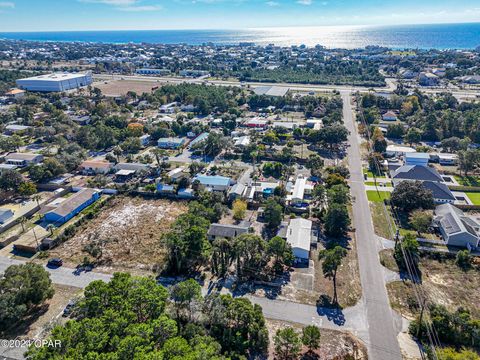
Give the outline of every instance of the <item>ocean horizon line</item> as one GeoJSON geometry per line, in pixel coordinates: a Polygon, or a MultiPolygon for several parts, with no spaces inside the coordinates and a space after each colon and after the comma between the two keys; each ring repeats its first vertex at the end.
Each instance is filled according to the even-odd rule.
{"type": "Polygon", "coordinates": [[[330,25],[308,26],[264,27],[237,29],[200,29],[130,30],[94,30],[50,31],[0,32],[0,38],[5,40],[59,42],[100,43],[122,44],[133,43],[144,43],[174,45],[178,44],[199,45],[207,43],[212,43],[218,45],[234,45],[244,42],[254,43],[258,45],[274,44],[280,46],[305,45],[309,47],[319,45],[329,48],[344,48],[348,49],[361,48],[368,46],[380,46],[395,49],[474,49],[480,46],[480,22],[469,22],[465,23],[413,24],[379,25],[348,25],[334,26],[330,25]]]}

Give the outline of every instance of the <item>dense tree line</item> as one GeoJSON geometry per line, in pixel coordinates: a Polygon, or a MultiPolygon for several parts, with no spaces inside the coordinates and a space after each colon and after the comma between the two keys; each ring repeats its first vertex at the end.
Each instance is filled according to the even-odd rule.
{"type": "Polygon", "coordinates": [[[210,295],[204,298],[201,296],[200,285],[191,279],[175,285],[169,291],[151,278],[134,277],[125,273],[116,273],[109,283],[95,281],[89,284],[85,290],[84,297],[76,307],[74,313],[74,319],[52,329],[51,338],[61,341],[62,347],[47,347],[31,348],[27,354],[30,359],[60,358],[65,359],[117,358],[122,359],[162,359],[166,360],[183,359],[199,360],[204,359],[238,359],[257,356],[266,353],[268,345],[268,335],[261,307],[244,298],[235,299],[226,295],[210,295]]]}

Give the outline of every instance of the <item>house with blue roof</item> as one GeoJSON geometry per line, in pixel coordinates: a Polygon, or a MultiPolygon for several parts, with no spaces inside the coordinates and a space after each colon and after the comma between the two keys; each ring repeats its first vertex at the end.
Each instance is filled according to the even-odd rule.
{"type": "Polygon", "coordinates": [[[185,143],[185,138],[160,138],[157,143],[159,148],[168,149],[178,149],[182,147],[185,143]]]}
{"type": "Polygon", "coordinates": [[[79,191],[70,197],[66,198],[62,201],[55,207],[49,211],[46,212],[44,217],[46,221],[56,224],[58,226],[68,221],[78,214],[84,209],[98,200],[100,197],[101,192],[96,189],[86,188],[79,191]]]}
{"type": "Polygon", "coordinates": [[[198,180],[200,184],[204,186],[208,189],[214,191],[225,191],[229,189],[230,185],[234,184],[231,178],[227,177],[219,176],[198,175],[192,180],[194,181],[198,180]]]}

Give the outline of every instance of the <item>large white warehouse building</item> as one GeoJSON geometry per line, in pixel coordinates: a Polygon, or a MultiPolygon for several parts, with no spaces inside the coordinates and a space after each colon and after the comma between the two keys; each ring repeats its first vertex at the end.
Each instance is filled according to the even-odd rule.
{"type": "Polygon", "coordinates": [[[56,73],[37,76],[17,80],[16,83],[19,88],[30,91],[45,92],[57,92],[64,91],[90,85],[92,82],[92,77],[90,72],[85,73],[56,73]]]}

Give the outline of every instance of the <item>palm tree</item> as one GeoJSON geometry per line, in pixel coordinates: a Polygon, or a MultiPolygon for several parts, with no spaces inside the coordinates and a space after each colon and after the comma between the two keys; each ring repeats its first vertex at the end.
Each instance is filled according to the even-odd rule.
{"type": "Polygon", "coordinates": [[[27,218],[23,216],[19,219],[19,221],[22,227],[22,232],[25,232],[25,223],[27,222],[27,218]]]}
{"type": "Polygon", "coordinates": [[[38,206],[40,206],[39,202],[42,198],[43,197],[39,194],[35,194],[32,196],[32,200],[36,201],[38,206]]]}
{"type": "Polygon", "coordinates": [[[53,237],[53,233],[56,228],[55,225],[51,224],[48,224],[46,228],[46,229],[50,231],[51,236],[53,237]]]}

